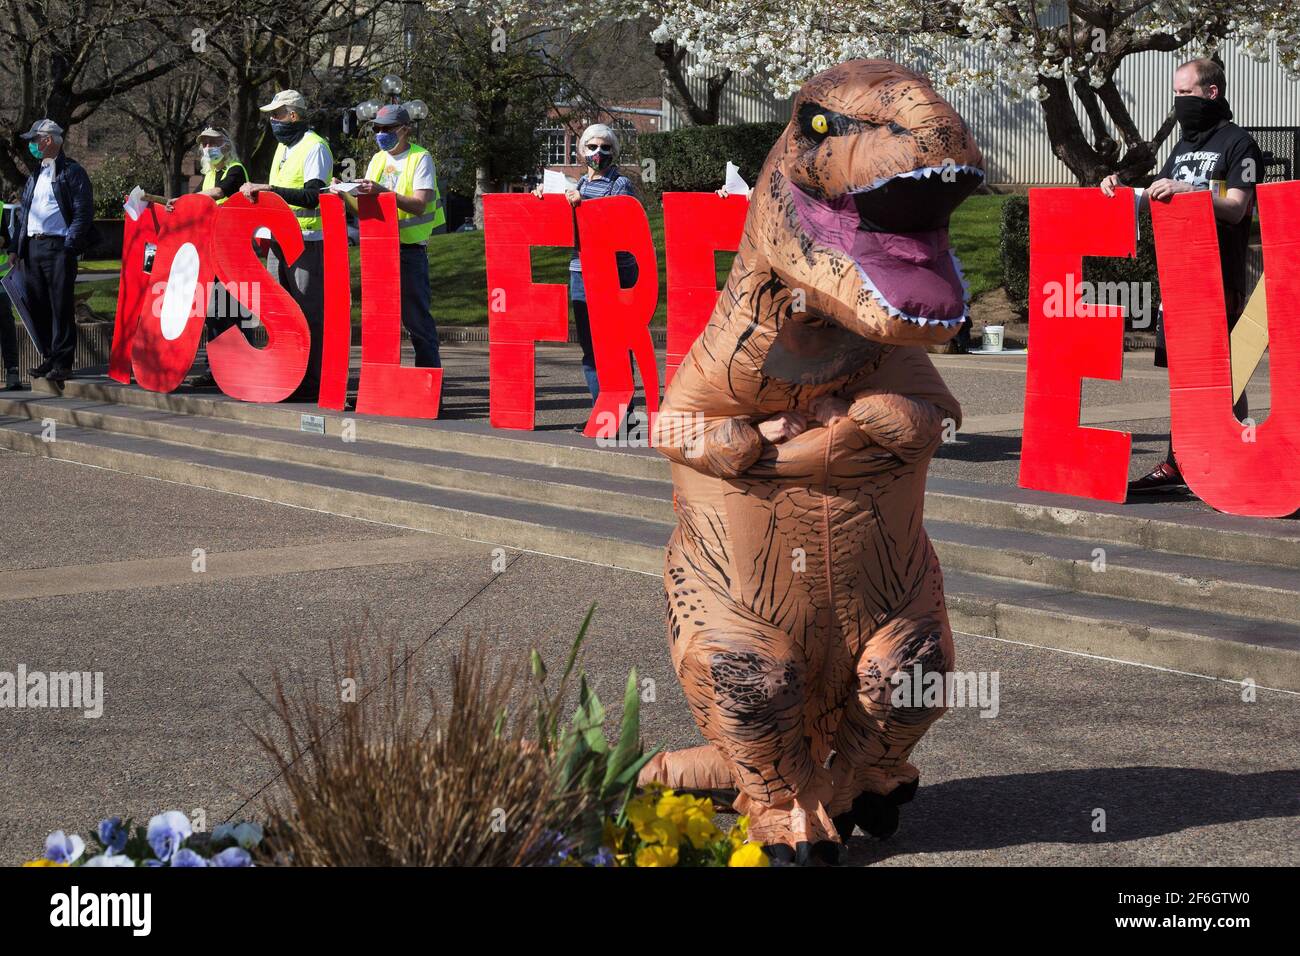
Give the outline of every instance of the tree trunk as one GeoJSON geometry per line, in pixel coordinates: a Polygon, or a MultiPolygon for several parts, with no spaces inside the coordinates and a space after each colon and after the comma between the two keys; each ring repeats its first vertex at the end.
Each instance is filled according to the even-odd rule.
{"type": "Polygon", "coordinates": [[[476,167],[473,222],[476,228],[482,230],[484,226],[483,209],[483,195],[492,191],[492,181],[491,174],[486,165],[481,164],[476,167]]]}
{"type": "Polygon", "coordinates": [[[731,77],[731,70],[724,70],[722,74],[710,77],[706,80],[705,103],[701,105],[690,89],[683,67],[686,50],[678,47],[672,40],[655,44],[655,54],[663,65],[664,74],[693,125],[717,125],[719,120],[721,96],[731,77]]]}

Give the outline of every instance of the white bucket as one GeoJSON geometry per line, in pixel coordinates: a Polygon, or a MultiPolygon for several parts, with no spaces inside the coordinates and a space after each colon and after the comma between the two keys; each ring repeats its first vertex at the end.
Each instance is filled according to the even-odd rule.
{"type": "Polygon", "coordinates": [[[990,325],[984,327],[983,334],[983,351],[1003,351],[1003,339],[1004,327],[1000,325],[990,325]]]}

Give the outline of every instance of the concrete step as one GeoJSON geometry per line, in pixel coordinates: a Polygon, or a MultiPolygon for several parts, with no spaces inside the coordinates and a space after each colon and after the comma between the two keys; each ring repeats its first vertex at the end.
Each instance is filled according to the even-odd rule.
{"type": "Polygon", "coordinates": [[[431,450],[485,456],[552,467],[583,469],[624,477],[668,481],[668,462],[650,447],[598,447],[596,443],[566,428],[525,431],[492,429],[484,419],[440,418],[435,422],[325,410],[311,403],[286,403],[270,404],[242,402],[215,391],[151,392],[134,385],[127,386],[101,376],[72,379],[59,388],[40,378],[32,383],[33,394],[55,394],[68,398],[104,402],[302,432],[304,415],[324,419],[325,434],[340,439],[349,423],[358,436],[376,442],[431,450]]]}
{"type": "Polygon", "coordinates": [[[672,528],[667,523],[546,504],[478,492],[428,486],[412,482],[166,442],[159,439],[67,425],[56,426],[54,441],[44,440],[41,420],[0,416],[0,447],[27,453],[412,529],[427,531],[655,574],[662,573],[663,549],[672,528]]]}
{"type": "MultiPolygon", "coordinates": [[[[671,523],[426,484],[167,441],[157,438],[65,424],[57,425],[54,442],[42,440],[42,420],[26,416],[0,418],[0,447],[404,527],[445,534],[658,575],[662,571],[663,549],[671,523]]],[[[964,546],[983,562],[982,569],[1021,574],[1009,539],[984,548],[961,535],[969,531],[935,522],[937,532],[948,534],[946,564],[947,595],[955,628],[996,638],[1112,657],[1234,680],[1249,677],[1262,686],[1300,691],[1300,629],[1293,623],[1262,621],[1245,616],[1080,592],[1078,559],[1025,537],[1018,544],[1040,544],[1033,566],[1052,569],[1039,583],[961,570],[957,556],[964,546]],[[990,565],[990,555],[1005,550],[1008,556],[1001,565],[990,565]]],[[[1224,580],[1218,586],[1269,587],[1266,583],[1224,580]]],[[[1110,570],[1096,573],[1098,580],[1118,573],[1109,555],[1110,570]]],[[[1079,547],[1057,541],[1053,548],[1079,547]]]]}
{"type": "MultiPolygon", "coordinates": [[[[33,393],[0,396],[0,414],[37,421],[51,419],[55,422],[277,461],[290,462],[453,489],[464,489],[527,501],[666,522],[673,522],[670,482],[653,480],[516,460],[496,455],[470,454],[365,439],[371,429],[359,422],[356,440],[344,441],[341,437],[245,423],[233,419],[184,414],[147,407],[33,393]]],[[[489,443],[481,447],[492,450],[499,447],[489,443]]]]}
{"type": "Polygon", "coordinates": [[[1100,596],[1180,608],[1184,613],[1207,612],[1239,615],[1265,622],[1300,623],[1300,575],[1292,568],[1183,555],[1128,545],[1102,544],[1061,534],[1048,534],[930,520],[927,514],[926,527],[944,567],[1100,596]]]}
{"type": "MultiPolygon", "coordinates": [[[[927,485],[926,518],[931,521],[1059,535],[1101,546],[1120,545],[1229,562],[1248,562],[1300,570],[1300,521],[1257,519],[1218,514],[1187,502],[1136,501],[1122,505],[931,475],[927,485]]],[[[218,393],[154,393],[99,377],[69,380],[61,393],[67,398],[168,412],[194,419],[236,422],[300,434],[304,414],[324,418],[326,435],[338,440],[349,421],[359,441],[541,466],[612,478],[627,478],[667,484],[670,479],[668,462],[648,447],[603,447],[568,430],[496,431],[483,419],[443,419],[433,422],[330,412],[309,404],[260,404],[239,402],[218,393]]],[[[52,385],[37,379],[34,396],[50,395],[52,385]]],[[[657,505],[646,512],[626,511],[658,517],[657,505]]]]}
{"type": "MultiPolygon", "coordinates": [[[[366,440],[344,442],[338,437],[246,423],[228,419],[39,393],[0,399],[0,414],[72,425],[211,450],[447,489],[672,524],[671,487],[667,481],[625,478],[596,472],[366,440]]],[[[1132,545],[1105,543],[1068,534],[1078,522],[1053,522],[1054,533],[927,519],[927,527],[945,567],[1100,595],[1203,611],[1234,613],[1265,621],[1300,622],[1300,575],[1290,568],[1176,554],[1132,545]]],[[[966,508],[982,503],[968,494],[966,508]]]]}

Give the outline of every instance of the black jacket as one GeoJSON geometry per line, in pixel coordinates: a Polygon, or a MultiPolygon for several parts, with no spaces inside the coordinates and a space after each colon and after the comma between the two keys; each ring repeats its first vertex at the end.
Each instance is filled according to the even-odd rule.
{"type": "MultiPolygon", "coordinates": [[[[55,197],[67,227],[65,249],[78,254],[83,254],[94,239],[94,212],[93,189],[88,175],[80,164],[60,152],[54,161],[55,171],[52,185],[55,197]]],[[[24,256],[27,244],[27,223],[40,166],[29,176],[13,218],[12,248],[20,259],[24,256]]]]}

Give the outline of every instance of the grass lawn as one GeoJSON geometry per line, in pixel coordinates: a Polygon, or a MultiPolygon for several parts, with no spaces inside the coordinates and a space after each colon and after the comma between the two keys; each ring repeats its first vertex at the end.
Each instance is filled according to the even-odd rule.
{"type": "MultiPolygon", "coordinates": [[[[433,236],[427,243],[433,292],[432,313],[438,325],[478,325],[487,323],[487,293],[483,240],[481,231],[433,236]]],[[[962,263],[973,297],[1001,285],[999,229],[1003,196],[977,195],[968,199],[953,215],[950,229],[952,245],[962,263]]],[[[569,248],[535,247],[533,253],[533,279],[538,282],[568,283],[569,248]]],[[[659,304],[652,325],[666,325],[666,282],[663,259],[663,220],[661,208],[649,209],[649,221],[655,246],[659,253],[659,304]]],[[[89,303],[92,309],[110,318],[115,312],[116,282],[96,282],[89,303]]],[[[354,322],[360,320],[359,249],[351,248],[354,322]]],[[[716,257],[719,288],[724,283],[735,255],[721,252],[716,257]]],[[[82,271],[116,271],[120,265],[114,260],[82,261],[82,271]]]]}

